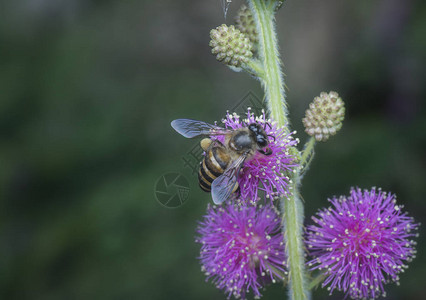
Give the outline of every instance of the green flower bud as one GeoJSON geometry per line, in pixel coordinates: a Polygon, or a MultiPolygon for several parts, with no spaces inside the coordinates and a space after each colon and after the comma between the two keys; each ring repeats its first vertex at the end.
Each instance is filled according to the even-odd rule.
{"type": "Polygon", "coordinates": [[[224,24],[215,29],[211,30],[210,34],[211,40],[209,44],[212,49],[212,54],[216,55],[216,59],[222,62],[227,65],[235,67],[239,67],[243,64],[247,63],[251,58],[253,54],[252,51],[252,44],[246,36],[233,26],[228,26],[224,24]]]}
{"type": "Polygon", "coordinates": [[[249,38],[253,45],[257,44],[258,42],[258,35],[256,29],[256,25],[252,14],[250,10],[247,6],[243,4],[238,11],[235,18],[236,28],[246,35],[249,38]]]}
{"type": "Polygon", "coordinates": [[[336,134],[341,129],[345,111],[344,103],[336,92],[332,92],[328,93],[322,92],[319,97],[315,97],[313,102],[309,105],[309,109],[306,110],[305,117],[303,119],[303,123],[307,134],[314,137],[318,141],[326,141],[331,136],[336,134]]]}

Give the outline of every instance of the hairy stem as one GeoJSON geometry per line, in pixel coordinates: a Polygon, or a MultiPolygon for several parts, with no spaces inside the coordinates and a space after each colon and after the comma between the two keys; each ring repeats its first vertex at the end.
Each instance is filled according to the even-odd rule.
{"type": "Polygon", "coordinates": [[[291,189],[292,194],[287,199],[283,197],[281,200],[281,206],[284,213],[283,218],[284,235],[286,240],[286,250],[288,258],[289,276],[289,293],[290,299],[298,300],[310,298],[310,293],[307,284],[304,262],[303,239],[303,229],[304,209],[298,189],[298,182],[292,182],[291,189]]]}
{"type": "MultiPolygon", "coordinates": [[[[281,62],[279,56],[274,17],[275,11],[276,1],[272,0],[247,0],[252,11],[256,24],[259,37],[259,58],[263,65],[264,72],[261,79],[271,117],[277,122],[279,126],[289,126],[287,115],[287,110],[285,100],[284,81],[281,69],[281,62]]],[[[299,171],[291,176],[291,195],[287,198],[281,198],[281,207],[283,214],[283,231],[286,244],[286,251],[288,259],[289,277],[289,293],[290,299],[297,300],[310,299],[310,292],[307,285],[304,263],[303,238],[303,221],[304,217],[303,206],[298,189],[300,182],[299,171]]]]}
{"type": "Polygon", "coordinates": [[[264,76],[263,64],[259,61],[256,59],[252,59],[245,67],[245,68],[243,67],[249,74],[259,79],[259,78],[263,78],[264,76]]]}
{"type": "Polygon", "coordinates": [[[323,273],[321,273],[318,275],[310,281],[308,288],[311,290],[315,288],[320,284],[323,282],[326,277],[327,276],[323,273]]]}
{"type": "Polygon", "coordinates": [[[314,149],[315,143],[316,141],[314,137],[310,137],[308,141],[306,143],[303,150],[300,162],[300,177],[302,177],[309,168],[310,164],[313,159],[314,155],[314,149]]]}
{"type": "Polygon", "coordinates": [[[285,103],[285,96],[283,75],[281,69],[281,64],[279,56],[277,39],[275,30],[274,11],[275,6],[270,3],[274,1],[254,0],[248,0],[250,6],[256,23],[259,36],[259,54],[260,60],[263,64],[263,76],[261,77],[261,81],[264,88],[268,107],[272,117],[277,122],[279,126],[284,126],[288,125],[287,114],[287,109],[285,103]]]}

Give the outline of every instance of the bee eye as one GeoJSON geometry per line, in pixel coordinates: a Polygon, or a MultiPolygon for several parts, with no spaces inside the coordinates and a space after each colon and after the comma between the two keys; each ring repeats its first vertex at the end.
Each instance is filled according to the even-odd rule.
{"type": "Polygon", "coordinates": [[[257,144],[261,147],[263,148],[264,147],[268,145],[268,143],[266,139],[261,135],[257,135],[257,144]]]}

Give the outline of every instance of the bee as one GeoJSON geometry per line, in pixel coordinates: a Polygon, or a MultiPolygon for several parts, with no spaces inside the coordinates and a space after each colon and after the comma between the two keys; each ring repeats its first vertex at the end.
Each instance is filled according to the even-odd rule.
{"type": "Polygon", "coordinates": [[[270,136],[275,140],[275,137],[266,133],[266,126],[272,126],[267,122],[264,127],[257,123],[252,123],[245,127],[237,129],[227,129],[201,121],[186,119],[178,119],[171,122],[171,126],[180,134],[187,138],[192,138],[202,136],[224,136],[224,141],[223,143],[216,139],[204,138],[200,143],[202,148],[205,152],[205,157],[200,163],[200,167],[198,175],[199,185],[203,191],[212,192],[212,198],[215,204],[220,204],[228,199],[238,188],[238,175],[245,162],[253,158],[257,152],[267,156],[272,154],[272,150],[268,146],[270,136]]]}

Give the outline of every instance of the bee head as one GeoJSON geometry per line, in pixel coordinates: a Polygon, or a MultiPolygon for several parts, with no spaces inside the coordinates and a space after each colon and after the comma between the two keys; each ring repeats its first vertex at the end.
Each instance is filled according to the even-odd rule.
{"type": "Polygon", "coordinates": [[[264,149],[269,143],[268,136],[264,128],[262,128],[260,124],[255,123],[251,123],[248,127],[248,128],[252,133],[253,137],[254,137],[260,151],[263,147],[264,149]]]}

